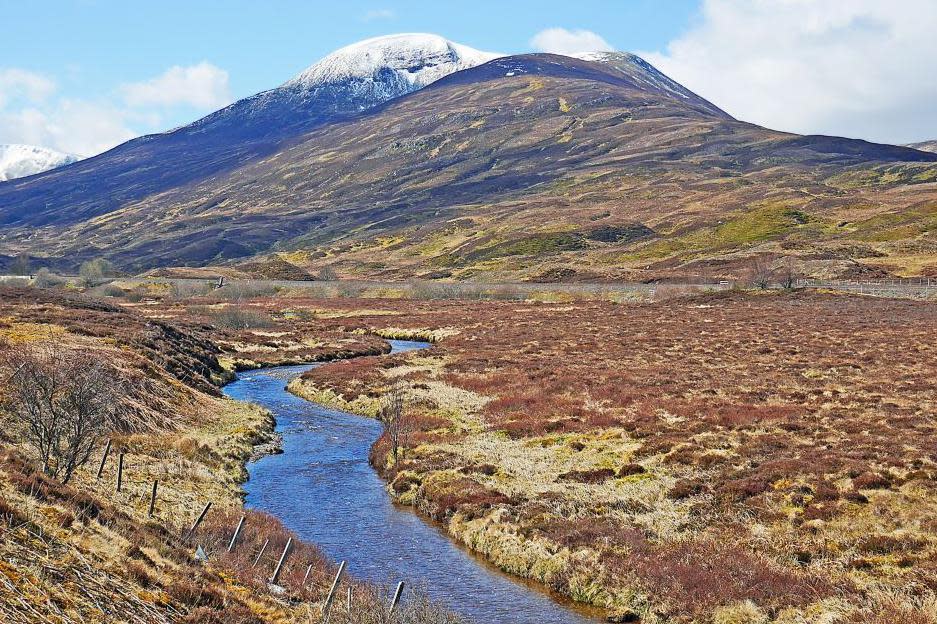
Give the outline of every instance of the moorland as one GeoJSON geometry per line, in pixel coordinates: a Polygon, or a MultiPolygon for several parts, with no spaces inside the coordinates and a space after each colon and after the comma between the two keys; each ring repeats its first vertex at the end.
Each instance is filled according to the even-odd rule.
{"type": "MultiPolygon", "coordinates": [[[[934,358],[934,303],[801,290],[676,293],[673,298],[619,303],[557,295],[551,300],[493,301],[325,298],[266,288],[228,298],[216,291],[176,292],[164,288],[139,298],[112,290],[105,303],[29,290],[4,293],[5,340],[38,340],[52,327],[80,345],[95,341],[137,362],[157,382],[199,399],[148,407],[148,395],[134,398],[140,424],[117,437],[137,470],[166,475],[168,465],[186,466],[189,477],[167,485],[192,516],[206,496],[237,508],[237,487],[255,430],[264,431],[263,415],[212,395],[212,388],[235,368],[360,354],[310,371],[290,384],[290,391],[310,400],[376,418],[385,418],[388,396],[403,397],[403,416],[372,448],[371,461],[397,501],[444,525],[449,535],[511,574],[531,578],[579,601],[600,606],[620,622],[934,622],[935,554],[934,358]],[[414,338],[434,342],[430,350],[387,356],[382,338],[414,338]],[[168,332],[192,343],[175,351],[156,338],[168,332]],[[190,414],[192,420],[165,422],[166,414],[190,414]],[[210,406],[196,415],[191,405],[210,406]]],[[[145,511],[145,492],[113,501],[104,485],[84,476],[73,487],[87,487],[133,518],[145,511]]],[[[69,511],[54,495],[37,501],[22,487],[4,498],[52,517],[69,511]]],[[[165,587],[172,564],[159,560],[156,587],[165,587]]],[[[222,575],[221,587],[250,585],[250,578],[222,575]]],[[[76,515],[77,527],[97,525],[76,515]]]]}

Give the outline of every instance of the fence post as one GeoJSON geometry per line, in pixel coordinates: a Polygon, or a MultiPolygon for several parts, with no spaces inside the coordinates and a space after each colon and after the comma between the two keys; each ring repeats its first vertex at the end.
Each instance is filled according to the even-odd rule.
{"type": "Polygon", "coordinates": [[[276,585],[279,578],[280,573],[288,554],[292,543],[292,537],[290,537],[287,542],[277,564],[270,581],[271,584],[276,585]]]}
{"type": "Polygon", "coordinates": [[[263,555],[266,549],[269,542],[268,538],[263,544],[261,549],[254,561],[251,567],[256,567],[259,561],[263,555]]]}
{"type": "Polygon", "coordinates": [[[403,589],[404,585],[404,581],[400,581],[397,586],[393,597],[390,605],[389,612],[392,613],[399,602],[403,589]]]}
{"type": "Polygon", "coordinates": [[[106,443],[99,467],[96,476],[96,480],[100,478],[111,448],[112,441],[109,438],[106,443]]]}
{"type": "Polygon", "coordinates": [[[196,519],[191,527],[186,533],[185,537],[188,537],[192,535],[203,520],[210,508],[212,504],[210,500],[205,506],[199,515],[196,519]]]}
{"type": "Polygon", "coordinates": [[[158,479],[154,479],[152,487],[151,498],[148,513],[148,517],[152,517],[154,512],[157,493],[158,479]]]}
{"type": "Polygon", "coordinates": [[[124,456],[125,454],[122,450],[119,454],[117,474],[116,477],[116,492],[121,492],[122,486],[123,467],[124,463],[124,456]]]}
{"type": "Polygon", "coordinates": [[[347,599],[346,606],[348,615],[350,616],[352,609],[352,588],[350,584],[347,588],[347,599]]]}
{"type": "Polygon", "coordinates": [[[346,561],[341,561],[339,568],[332,585],[327,596],[326,601],[323,607],[323,612],[326,617],[326,623],[328,619],[329,610],[346,565],[346,561]]]}
{"type": "Polygon", "coordinates": [[[237,525],[228,547],[228,552],[231,552],[235,544],[247,516],[242,515],[237,525]]]}
{"type": "Polygon", "coordinates": [[[303,581],[301,587],[301,588],[305,588],[307,581],[312,569],[313,565],[309,564],[304,575],[303,581]]]}

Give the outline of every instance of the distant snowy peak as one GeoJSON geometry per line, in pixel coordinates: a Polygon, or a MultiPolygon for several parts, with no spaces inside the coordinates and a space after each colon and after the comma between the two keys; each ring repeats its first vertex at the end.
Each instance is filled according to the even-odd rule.
{"type": "Polygon", "coordinates": [[[937,140],[933,140],[931,141],[927,141],[915,143],[907,144],[904,146],[913,148],[922,151],[932,152],[937,153],[937,140]]]}
{"type": "Polygon", "coordinates": [[[288,90],[300,90],[313,94],[330,89],[339,89],[356,100],[359,107],[363,109],[420,89],[452,73],[483,64],[502,55],[477,50],[432,34],[396,34],[365,40],[342,48],[330,54],[281,87],[288,90]]]}
{"type": "Polygon", "coordinates": [[[0,182],[36,174],[78,161],[80,157],[41,147],[18,144],[0,144],[0,182]]]}

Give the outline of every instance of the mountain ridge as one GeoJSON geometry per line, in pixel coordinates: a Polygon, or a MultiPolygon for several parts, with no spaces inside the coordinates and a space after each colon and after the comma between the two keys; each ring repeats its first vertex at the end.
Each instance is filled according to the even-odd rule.
{"type": "MultiPolygon", "coordinates": [[[[896,185],[892,180],[937,178],[936,156],[906,148],[833,137],[792,135],[737,121],[704,100],[682,97],[660,86],[653,89],[608,66],[592,61],[543,54],[503,57],[451,75],[409,95],[388,101],[354,117],[319,126],[275,152],[203,183],[184,185],[56,229],[45,228],[32,241],[61,259],[103,254],[130,270],[181,264],[202,265],[276,253],[311,272],[332,264],[343,274],[393,279],[417,275],[527,279],[556,270],[613,279],[625,277],[646,279],[678,273],[738,273],[755,253],[795,253],[824,271],[843,273],[886,252],[854,238],[867,235],[865,221],[930,198],[927,184],[896,185]]],[[[7,229],[0,244],[11,251],[38,232],[33,228],[7,229]]]]}
{"type": "Polygon", "coordinates": [[[351,117],[390,98],[396,97],[432,78],[453,72],[496,55],[480,51],[431,35],[396,35],[376,38],[348,46],[330,54],[278,87],[242,99],[189,124],[167,132],[142,136],[88,159],[70,168],[52,172],[40,181],[33,180],[13,187],[0,185],[0,225],[21,224],[40,226],[55,223],[57,213],[67,210],[77,218],[90,218],[119,208],[127,203],[234,169],[247,162],[274,153],[281,145],[324,123],[351,117]],[[330,82],[327,75],[320,76],[324,83],[303,79],[320,66],[334,64],[336,56],[348,58],[349,48],[365,55],[410,50],[410,56],[387,56],[392,65],[372,68],[371,76],[358,75],[352,82],[330,82]],[[422,81],[410,82],[401,79],[399,73],[410,73],[424,57],[433,63],[431,75],[424,75],[422,81]],[[361,90],[361,83],[369,83],[371,88],[361,90]]]}

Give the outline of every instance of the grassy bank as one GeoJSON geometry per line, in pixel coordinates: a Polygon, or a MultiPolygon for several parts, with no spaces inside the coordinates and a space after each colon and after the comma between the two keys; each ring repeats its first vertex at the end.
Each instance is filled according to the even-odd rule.
{"type": "Polygon", "coordinates": [[[371,461],[386,479],[393,497],[446,524],[449,534],[509,572],[540,581],[576,599],[604,607],[623,621],[749,623],[934,622],[935,542],[930,518],[937,507],[937,465],[930,450],[935,352],[930,336],[937,312],[933,304],[812,293],[770,294],[725,293],[648,305],[460,303],[420,306],[405,302],[384,302],[380,315],[358,317],[361,330],[451,328],[458,330],[426,351],[337,363],[311,371],[289,388],[302,396],[373,416],[385,391],[405,385],[411,430],[396,462],[386,435],[374,447],[371,461]]]}
{"type": "MultiPolygon", "coordinates": [[[[261,408],[221,398],[217,385],[229,376],[219,362],[227,352],[215,342],[212,328],[193,319],[175,320],[70,294],[28,289],[7,289],[0,292],[0,348],[13,351],[54,338],[62,350],[88,352],[116,375],[125,419],[121,428],[110,433],[111,450],[99,478],[97,472],[104,440],[97,445],[92,460],[78,470],[67,486],[40,473],[21,425],[4,410],[0,441],[0,615],[7,622],[145,621],[150,622],[316,622],[337,567],[311,545],[300,541],[271,516],[243,510],[241,501],[246,462],[257,445],[270,441],[275,421],[261,408]],[[294,544],[276,587],[267,585],[278,557],[290,537],[294,544]],[[245,526],[232,553],[226,549],[235,526],[243,514],[245,526]],[[209,512],[194,533],[188,530],[208,503],[209,512]],[[153,481],[158,483],[153,515],[149,514],[153,481]],[[123,466],[120,491],[116,487],[119,463],[123,466]],[[196,559],[197,547],[207,554],[207,562],[196,559]]],[[[455,617],[417,597],[407,600],[397,614],[389,615],[381,588],[352,582],[354,598],[351,608],[335,608],[331,622],[456,623],[455,617]]],[[[330,343],[339,330],[328,330],[313,357],[342,357],[351,345],[364,345],[358,336],[330,343]]]]}

